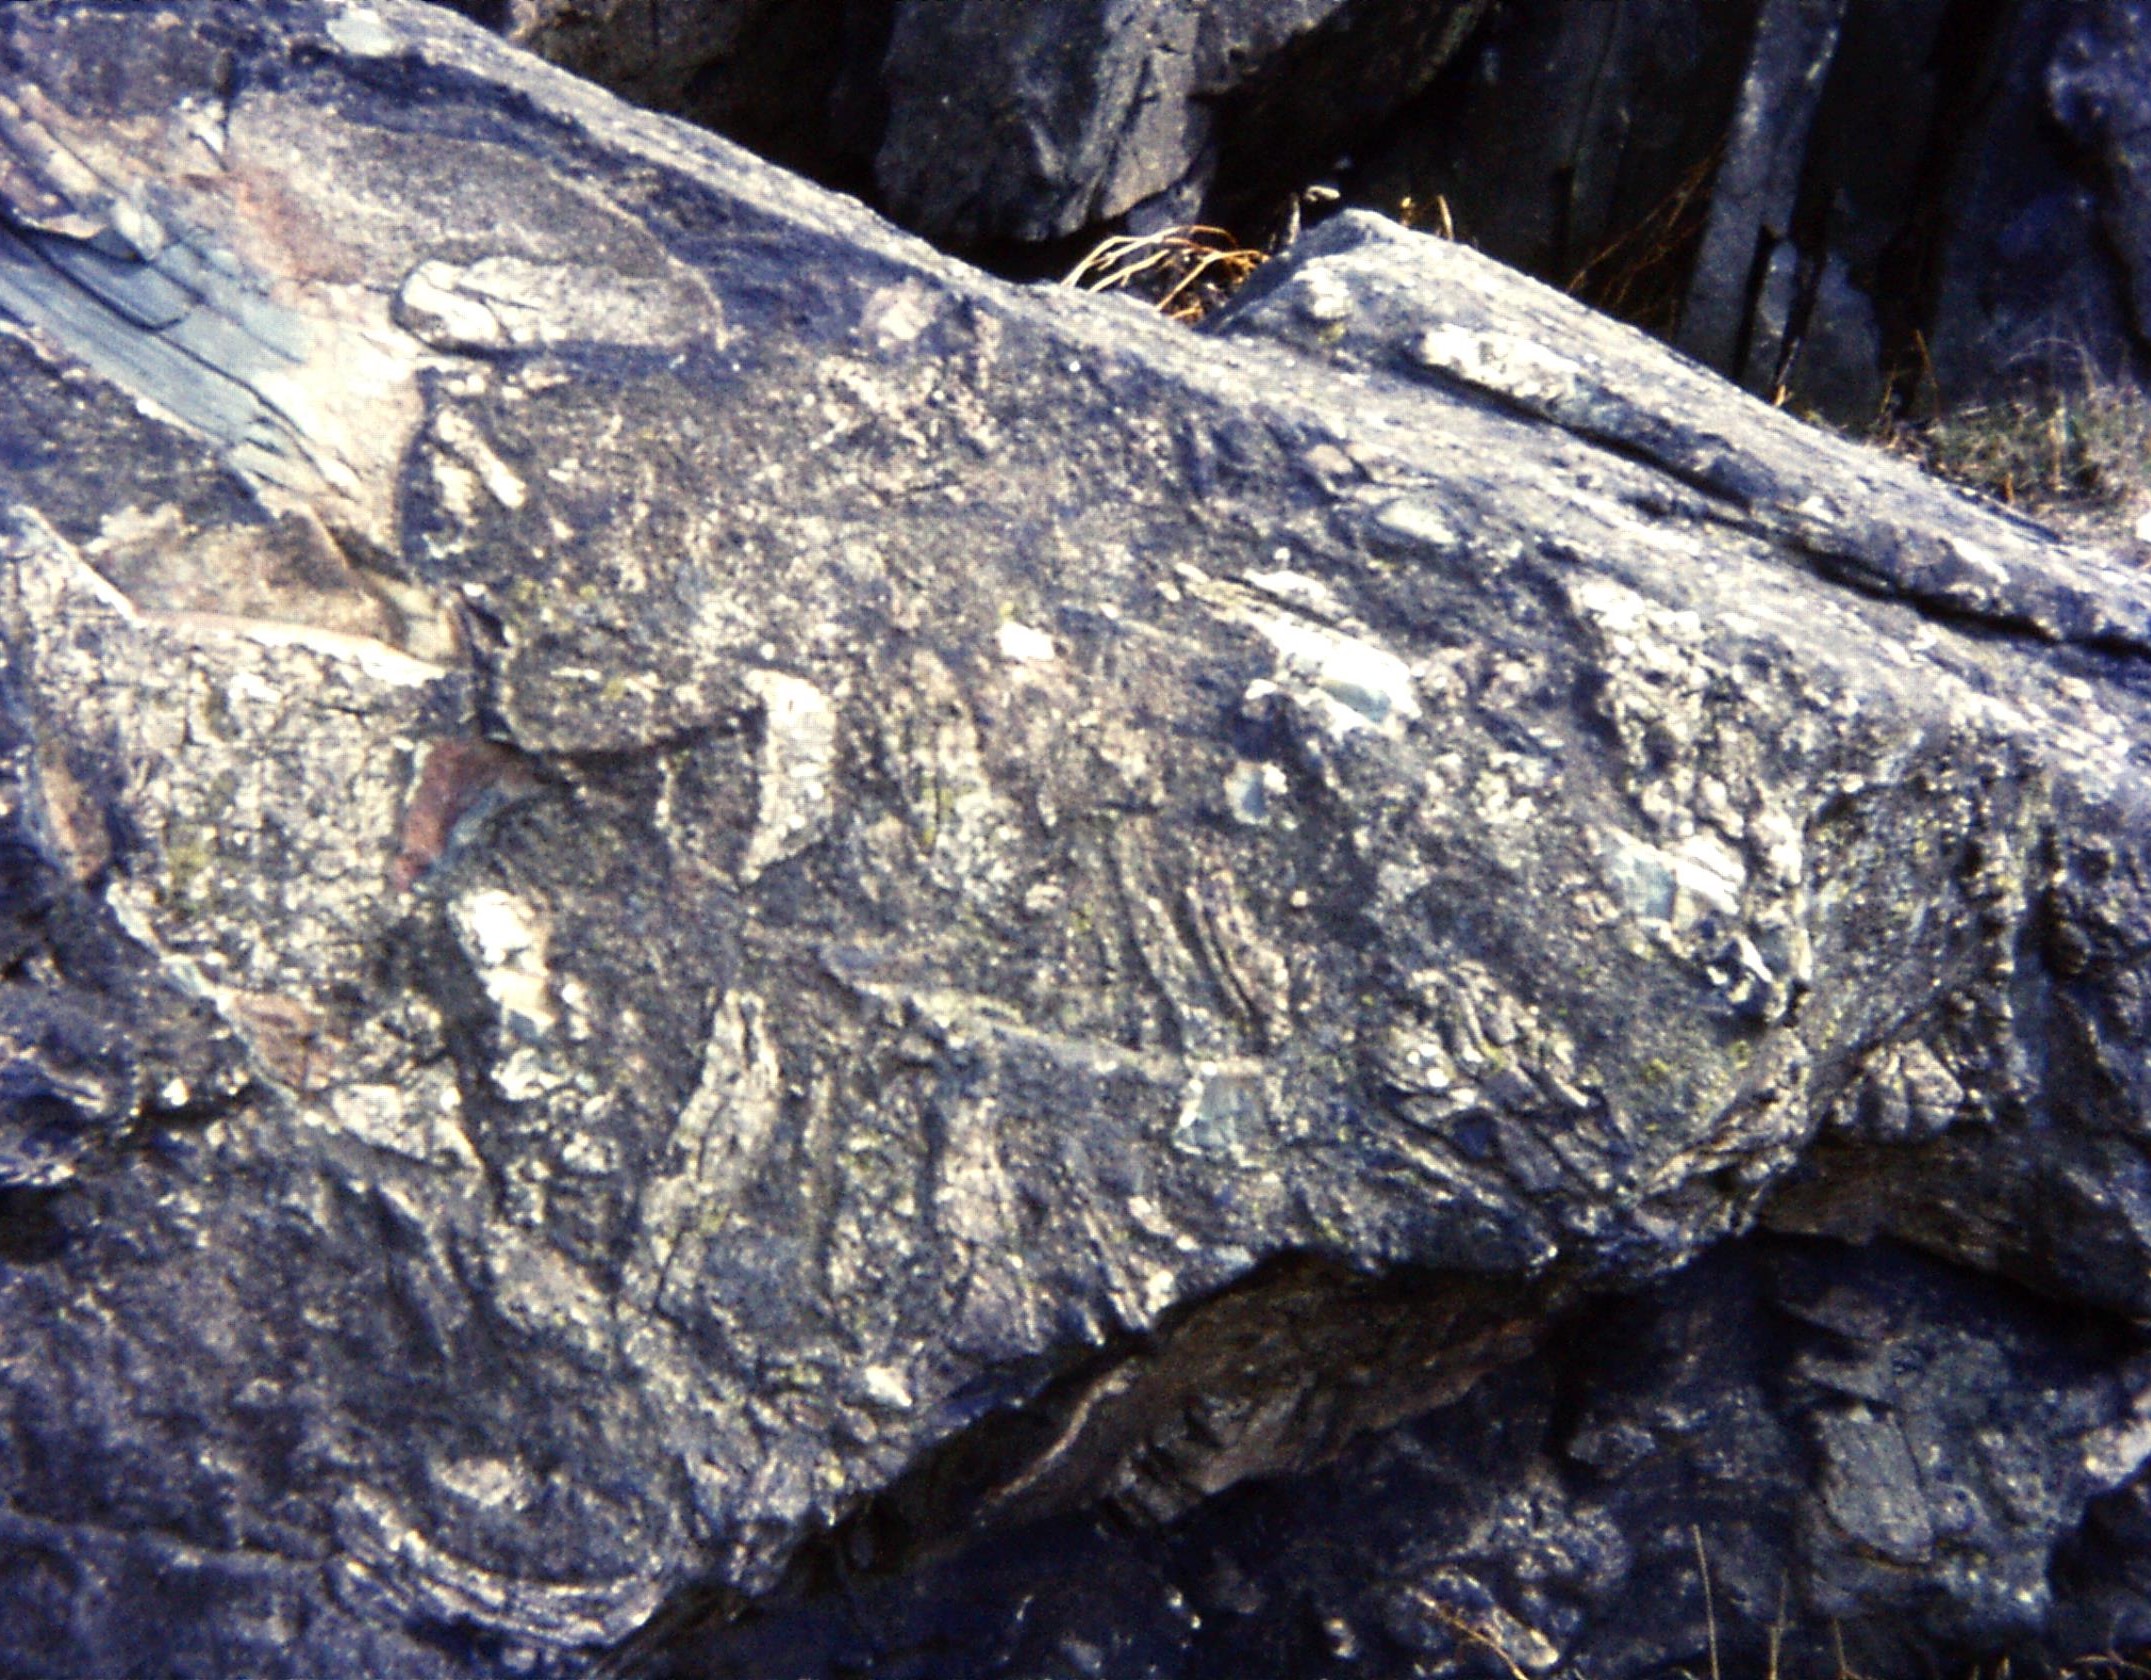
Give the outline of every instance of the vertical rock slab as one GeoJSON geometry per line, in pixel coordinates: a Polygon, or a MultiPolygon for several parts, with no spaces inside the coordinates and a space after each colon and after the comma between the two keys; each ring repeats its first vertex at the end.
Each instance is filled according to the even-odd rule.
{"type": "Polygon", "coordinates": [[[1756,364],[1763,377],[1743,382],[1767,392],[1776,377],[1777,349],[1789,324],[1797,258],[1789,239],[1812,124],[1844,23],[1845,0],[1765,0],[1758,16],[1740,101],[1713,181],[1710,208],[1682,312],[1679,344],[1707,365],[1740,377],[1749,345],[1769,345],[1756,364]]]}

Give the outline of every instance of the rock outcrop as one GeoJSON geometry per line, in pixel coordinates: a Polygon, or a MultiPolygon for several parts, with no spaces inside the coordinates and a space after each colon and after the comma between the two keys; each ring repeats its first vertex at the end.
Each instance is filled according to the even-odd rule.
{"type": "Polygon", "coordinates": [[[1372,1487],[1357,1545],[1399,1648],[1433,1653],[1452,1612],[1536,1670],[1575,1656],[1637,1674],[1687,1653],[1695,1617],[1635,1618],[1693,1459],[1729,1510],[1702,1538],[1742,1616],[1771,1582],[1805,1623],[1890,1619],[1906,1649],[2046,1638],[2142,1607],[2141,1554],[2068,1565],[2084,1533],[2139,1534],[2151,1279],[2145,822],[2151,594],[2137,573],[1815,432],[1488,259],[1356,215],[1317,230],[1204,335],[1111,300],[1001,285],[708,135],[632,109],[437,9],[399,1],[32,0],[0,10],[0,783],[8,959],[0,994],[0,1648],[10,1673],[571,1674],[616,1662],[710,1674],[833,1570],[928,1571],[967,1538],[1078,1522],[1101,1502],[1197,1548],[1222,1496],[1338,1519],[1339,1488],[1372,1487]],[[1579,1609],[1549,1617],[1491,1512],[1511,1487],[1567,1478],[1541,1510],[1579,1609]],[[1517,1403],[1513,1483],[1459,1481],[1503,1396],[1573,1392],[1605,1366],[1604,1414],[1517,1403]],[[1640,1327],[1608,1344],[1563,1330],[1579,1310],[1640,1327]],[[1772,1313],[1813,1329],[1763,1348],[1772,1313]]]}
{"type": "Polygon", "coordinates": [[[1258,0],[1027,5],[1013,26],[1004,7],[962,0],[466,1],[516,39],[644,104],[691,116],[773,157],[854,190],[927,237],[1024,267],[1026,242],[1091,241],[1126,225],[1221,221],[1255,243],[1288,236],[1293,195],[1314,182],[1435,227],[1649,327],[1745,386],[1860,424],[1890,404],[1961,406],[2041,380],[2066,390],[2141,377],[2151,343],[2144,64],[2151,14],[2141,0],[1871,0],[1732,0],[1704,7],[1653,0],[1258,0]]]}
{"type": "Polygon", "coordinates": [[[1483,0],[1033,0],[1014,13],[994,0],[519,0],[452,0],[522,44],[643,104],[689,116],[800,168],[867,189],[897,219],[939,241],[965,247],[1065,239],[1131,214],[1155,222],[1192,219],[1221,172],[1235,192],[1289,193],[1393,114],[1450,62],[1488,7],[1483,0]]]}

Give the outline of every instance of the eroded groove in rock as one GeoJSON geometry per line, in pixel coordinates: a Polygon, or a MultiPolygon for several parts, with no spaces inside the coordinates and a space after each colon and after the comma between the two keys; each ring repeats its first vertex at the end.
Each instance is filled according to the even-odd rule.
{"type": "MultiPolygon", "coordinates": [[[[2144,899],[2145,586],[2135,573],[1813,434],[1484,261],[1355,223],[1300,251],[1224,333],[1192,336],[1110,301],[1000,286],[709,136],[629,109],[435,9],[397,3],[41,0],[0,10],[0,200],[9,237],[49,243],[6,299],[4,839],[34,907],[9,925],[1,1189],[40,1195],[0,1276],[0,1509],[27,1568],[0,1592],[28,1673],[116,1672],[201,1650],[264,1675],[576,1672],[692,1585],[753,1597],[782,1580],[795,1551],[964,1432],[1008,1373],[1069,1371],[1296,1255],[1348,1273],[1443,1272],[1496,1292],[1637,1289],[1747,1229],[1822,1134],[1978,1161],[1946,1224],[1915,1196],[1876,1227],[2126,1313],[2146,1310],[2144,899]],[[240,434],[168,378],[178,332],[276,420],[240,434]],[[2059,1267],[1999,1230],[2029,1208],[2079,1222],[2059,1267]],[[239,299],[279,325],[274,366],[225,336],[239,299]],[[183,247],[217,270],[191,292],[165,270],[183,247]],[[2107,1174],[2033,1171],[2031,1140],[2107,1174]]],[[[1199,1403],[1225,1379],[1192,1357],[1126,1413],[1131,1442],[1199,1403]]],[[[1133,1448],[1085,1449],[1024,1514],[1085,1497],[1133,1448]]],[[[1204,1447],[1188,1486],[1215,1493],[1240,1461],[1204,1447]]],[[[1472,1363],[1463,1322],[1426,1347],[1472,1363]]]]}

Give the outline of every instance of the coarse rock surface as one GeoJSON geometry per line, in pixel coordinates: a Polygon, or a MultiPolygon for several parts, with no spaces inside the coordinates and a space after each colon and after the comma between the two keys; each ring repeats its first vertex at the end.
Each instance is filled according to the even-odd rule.
{"type": "MultiPolygon", "coordinates": [[[[1252,1477],[1312,1471],[1359,1436],[1586,1355],[1547,1331],[1581,1301],[1640,1291],[1766,1220],[1778,1235],[1632,1309],[1672,1348],[1842,1284],[1853,1343],[1870,1297],[1916,1350],[1970,1315],[1958,1389],[1896,1374],[1753,1379],[1754,1420],[1713,1419],[1802,1500],[1714,1565],[1748,1590],[1777,1566],[1793,1615],[1896,1618],[1907,1649],[2048,1633],[2142,1592],[2141,1553],[2004,1617],[1984,1581],[2050,1579],[2085,1533],[2139,1535],[2146,1377],[2131,1324],[2151,1315],[2145,764],[2151,593],[2137,574],[1821,435],[1489,260],[1355,215],[1318,230],[1205,336],[1113,301],[997,284],[711,136],[625,106],[438,9],[398,1],[37,0],[0,9],[0,860],[8,885],[0,1045],[0,1650],[10,1674],[563,1675],[695,1660],[747,1602],[809,1592],[819,1557],[902,1571],[954,1543],[1110,1502],[1159,1535],[1252,1477]],[[1971,1439],[1998,1469],[1953,1505],[1950,1455],[1971,1439]],[[2047,1342],[1998,1279],[2053,1301],[2047,1342]]],[[[1641,1469],[1633,1498],[1548,1506],[1549,1532],[1611,1533],[1584,1597],[1634,1603],[1671,1493],[1641,1469]]],[[[1401,1540],[1348,1531],[1377,1580],[1432,1548],[1491,1595],[1487,1487],[1401,1540]]],[[[1500,1615],[1634,1675],[1687,1655],[1692,1618],[1618,1642],[1503,1599],[1500,1615]]],[[[1564,1416],[1528,1447],[1593,1462],[1564,1416]]],[[[1686,1380],[1638,1355],[1623,1395],[1686,1380]]]]}

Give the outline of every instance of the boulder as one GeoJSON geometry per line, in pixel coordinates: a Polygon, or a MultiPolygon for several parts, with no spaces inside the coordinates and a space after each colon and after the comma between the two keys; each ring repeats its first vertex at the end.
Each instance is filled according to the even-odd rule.
{"type": "Polygon", "coordinates": [[[1421,89],[1453,57],[1487,8],[1485,0],[1243,0],[1197,8],[1172,0],[1135,5],[1085,0],[1026,8],[1020,31],[991,0],[909,1],[899,7],[884,76],[891,117],[875,164],[879,198],[896,218],[939,240],[972,245],[996,238],[1041,241],[1081,235],[1118,216],[1144,222],[1188,222],[1221,213],[1219,195],[1259,214],[1264,195],[1289,196],[1421,89]]]}
{"type": "MultiPolygon", "coordinates": [[[[10,887],[0,1005],[0,1645],[12,1673],[534,1674],[664,1662],[810,1587],[819,1560],[913,1572],[968,1536],[1054,1522],[1108,1499],[1154,1531],[1496,1380],[1585,1302],[1641,1291],[1764,1221],[1803,1255],[1886,1238],[1977,1276],[2043,1292],[2075,1324],[2056,1407],[1939,1398],[1931,1437],[1983,1440],[2045,1491],[1952,1550],[1898,1546],[1913,1645],[1996,1626],[1959,1562],[2058,1555],[2090,1518],[2123,1533],[2146,1437],[2132,1322],[2150,1312],[2144,768],[2151,596],[2138,572],[1818,433],[1489,259],[1355,215],[1316,231],[1205,335],[1112,300],[994,282],[704,132],[626,106],[441,10],[397,0],[33,0],[0,10],[0,855],[10,887]]],[[[1916,1530],[1901,1463],[1861,1424],[1809,1505],[1857,1541],[1916,1530]]],[[[1821,1540],[1786,1567],[1804,1614],[1857,1600],[1821,1540]]],[[[1758,1387],[1786,1431],[1845,1409],[1758,1387]]]]}

